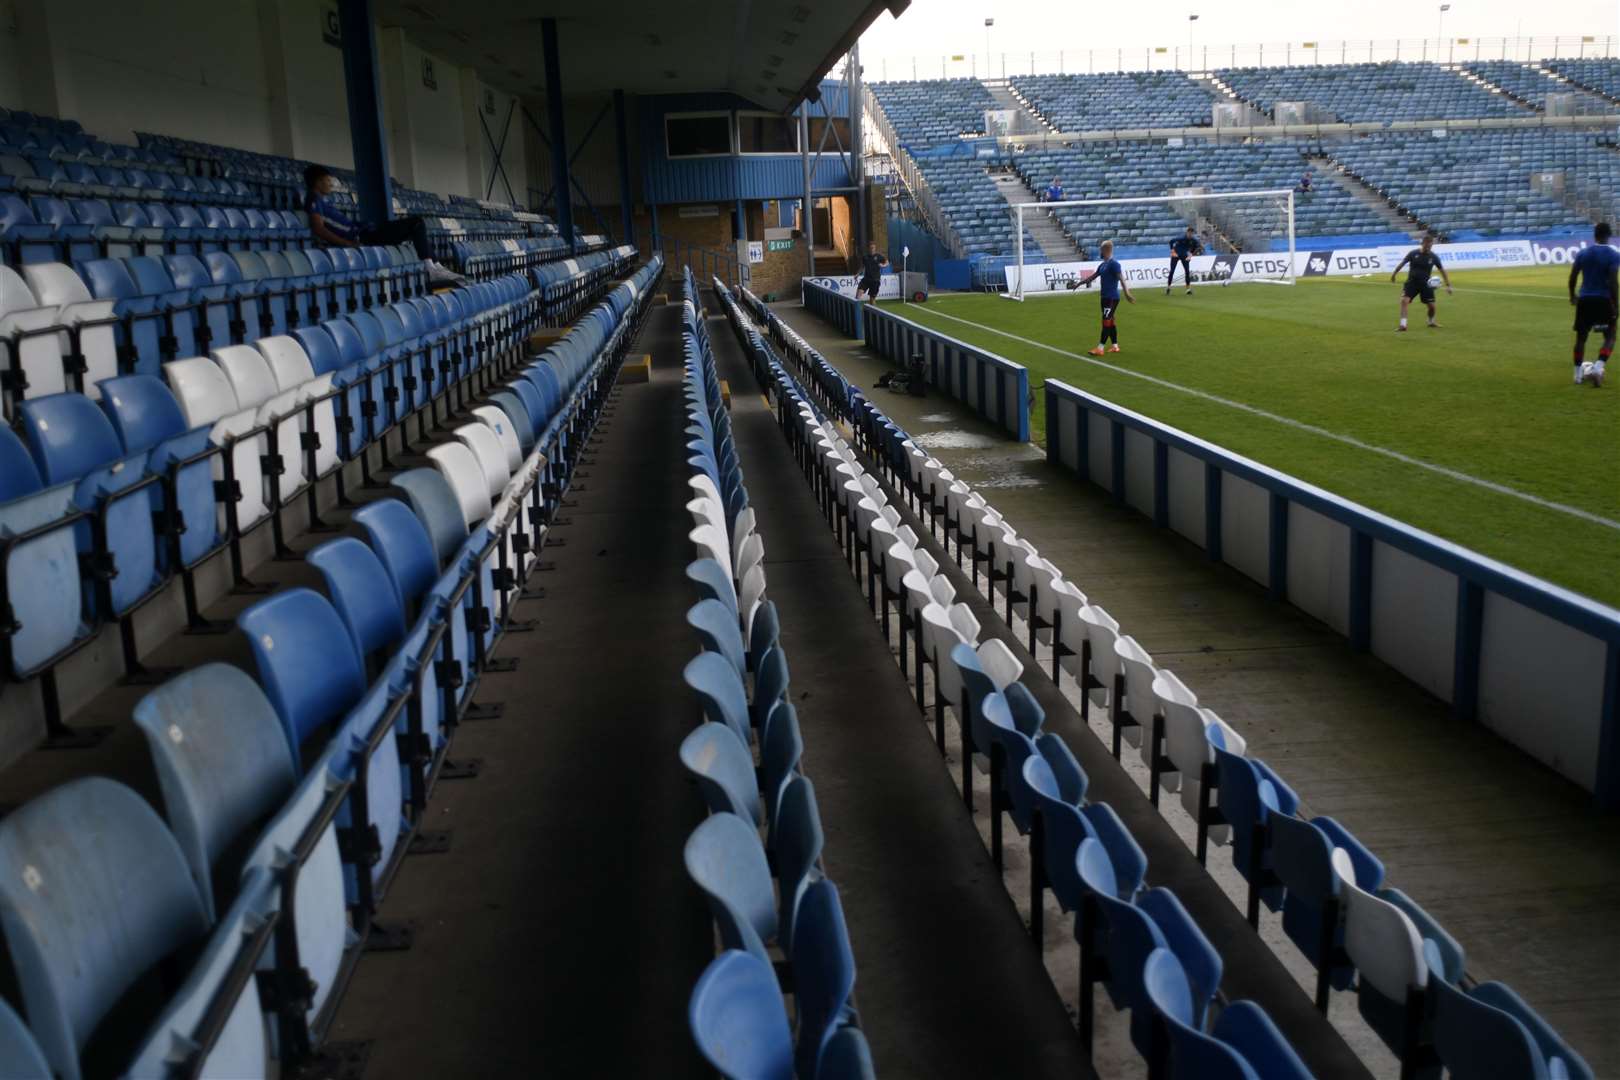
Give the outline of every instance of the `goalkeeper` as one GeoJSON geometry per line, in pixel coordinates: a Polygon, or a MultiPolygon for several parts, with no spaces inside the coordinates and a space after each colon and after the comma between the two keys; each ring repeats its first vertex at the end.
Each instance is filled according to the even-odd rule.
{"type": "Polygon", "coordinates": [[[1169,275],[1165,292],[1167,296],[1172,293],[1177,265],[1182,268],[1187,295],[1193,295],[1190,260],[1192,256],[1203,254],[1203,248],[1197,237],[1193,226],[1188,225],[1183,235],[1170,241],[1170,260],[1169,275]]]}
{"type": "Polygon", "coordinates": [[[1106,352],[1119,353],[1118,332],[1115,318],[1122,291],[1124,300],[1134,304],[1134,298],[1124,278],[1122,265],[1113,257],[1113,241],[1102,242],[1100,249],[1101,262],[1088,274],[1067,283],[1070,290],[1089,286],[1093,280],[1101,279],[1101,331],[1099,344],[1088,352],[1090,356],[1102,356],[1106,352]]]}

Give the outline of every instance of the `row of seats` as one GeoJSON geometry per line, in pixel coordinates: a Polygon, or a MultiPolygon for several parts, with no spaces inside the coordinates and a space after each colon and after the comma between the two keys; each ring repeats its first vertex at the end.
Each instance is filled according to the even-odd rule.
{"type": "Polygon", "coordinates": [[[700,557],[686,571],[702,597],[686,616],[703,646],[683,675],[701,703],[703,722],[682,742],[680,757],[702,791],[710,816],[695,829],[684,848],[688,873],[707,899],[723,949],[695,984],[688,1016],[695,1041],[710,1063],[733,1080],[868,1080],[876,1075],[853,1002],[855,966],[836,887],[821,868],[823,834],[813,783],[801,770],[802,742],[775,605],[766,595],[763,536],[757,531],[695,282],[688,267],[683,278],[683,335],[692,539],[700,557]],[[789,1025],[783,992],[792,997],[797,1033],[789,1025]],[[773,952],[785,958],[779,981],[773,952]]]}
{"type": "MultiPolygon", "coordinates": [[[[964,251],[969,256],[980,254],[1011,254],[1017,250],[1012,214],[1007,202],[987,172],[984,164],[973,159],[938,158],[920,158],[917,163],[926,182],[935,195],[941,210],[957,233],[964,251]]],[[[1026,251],[1040,251],[1027,227],[1023,241],[1026,251]]]]}
{"type": "MultiPolygon", "coordinates": [[[[371,449],[388,468],[390,438],[407,447],[412,414],[423,438],[428,421],[465,403],[468,387],[488,387],[542,321],[541,297],[523,277],[515,275],[409,303],[374,308],[153,366],[152,371],[110,375],[88,383],[84,393],[60,386],[16,403],[19,436],[7,429],[0,439],[7,465],[0,493],[4,596],[13,616],[4,634],[8,682],[42,677],[48,727],[63,735],[56,698],[55,666],[94,637],[102,622],[120,622],[126,671],[140,670],[133,615],[176,576],[182,579],[189,624],[201,627],[194,576],[200,565],[225,549],[236,581],[245,583],[240,543],[268,521],[283,552],[282,511],[303,492],[318,523],[316,484],[330,476],[343,500],[342,465],[357,458],[369,483],[371,449]]],[[[547,350],[547,365],[500,404],[527,414],[518,432],[556,430],[575,382],[637,295],[635,285],[620,286],[570,334],[547,350]]]]}
{"type": "Polygon", "coordinates": [[[1010,81],[1013,92],[1038,116],[1059,132],[1205,126],[1211,125],[1214,97],[1206,87],[1180,72],[1138,71],[1132,72],[1015,76],[1010,81]]]}
{"type": "Polygon", "coordinates": [[[133,711],[157,774],[161,815],[136,793],[105,777],[77,779],[33,799],[0,822],[0,928],[12,966],[15,995],[0,1012],[0,1075],[23,1078],[113,1075],[143,1077],[290,1075],[310,1063],[333,1017],[347,974],[367,944],[408,943],[409,930],[379,923],[376,913],[400,860],[418,834],[436,781],[471,766],[448,759],[451,737],[539,547],[544,531],[662,272],[657,258],[620,286],[574,331],[577,347],[536,356],[446,441],[426,452],[431,465],[394,476],[392,495],[354,511],[354,534],[319,545],[305,557],[325,589],[289,588],[251,606],[236,619],[259,679],[221,662],[197,666],[148,694],[133,711]],[[535,420],[524,401],[539,387],[563,386],[566,398],[551,421],[535,420]]]}
{"type": "Polygon", "coordinates": [[[1574,84],[1601,95],[1612,102],[1620,102],[1620,59],[1609,57],[1585,57],[1544,60],[1540,62],[1541,66],[1574,84]]]}
{"type": "Polygon", "coordinates": [[[871,91],[902,146],[918,149],[946,142],[953,142],[965,135],[982,135],[985,131],[985,112],[1000,108],[992,95],[978,79],[954,78],[908,82],[878,82],[870,84],[871,91]]]}
{"type": "Polygon", "coordinates": [[[1530,180],[1539,173],[1559,173],[1569,195],[1578,195],[1599,213],[1619,205],[1614,194],[1620,190],[1620,154],[1612,133],[1594,134],[1542,129],[1517,129],[1453,133],[1440,140],[1427,133],[1387,132],[1365,139],[1323,144],[1323,148],[1351,174],[1399,208],[1453,239],[1485,238],[1496,234],[1571,228],[1583,217],[1556,194],[1532,189],[1530,180]]]}
{"type": "Polygon", "coordinates": [[[1580,113],[1600,113],[1614,110],[1614,104],[1565,80],[1556,77],[1540,66],[1506,59],[1476,61],[1465,65],[1464,70],[1496,87],[1521,102],[1539,111],[1545,111],[1548,97],[1552,95],[1573,95],[1580,113]]]}
{"type": "Polygon", "coordinates": [[[1525,114],[1520,104],[1459,75],[1458,70],[1428,61],[1393,61],[1376,63],[1330,64],[1283,67],[1248,67],[1220,69],[1212,74],[1238,96],[1270,115],[1278,102],[1306,101],[1320,107],[1342,121],[1355,123],[1508,117],[1525,114]]]}
{"type": "MultiPolygon", "coordinates": [[[[337,343],[362,345],[366,356],[384,355],[396,362],[407,352],[422,352],[421,362],[390,381],[408,399],[419,381],[427,388],[460,361],[437,345],[449,339],[446,331],[464,316],[462,301],[479,291],[428,293],[425,269],[409,248],[368,247],[154,256],[93,257],[75,262],[76,271],[61,263],[30,263],[17,272],[0,266],[0,341],[6,349],[0,380],[7,415],[18,400],[71,388],[97,396],[99,382],[116,374],[156,374],[161,364],[262,337],[298,333],[333,320],[347,320],[362,337],[356,344],[339,335],[337,343]],[[428,351],[438,351],[437,364],[429,363],[428,351]]],[[[605,281],[630,266],[636,251],[625,248],[528,270],[537,293],[529,299],[547,326],[573,319],[605,281]]],[[[381,408],[389,378],[385,377],[374,402],[381,408]]],[[[510,270],[500,277],[509,283],[524,276],[510,270]]],[[[315,358],[318,375],[327,351],[315,358]]],[[[346,361],[359,358],[346,348],[346,361]]]]}
{"type": "MultiPolygon", "coordinates": [[[[1247,882],[1246,915],[1258,929],[1261,905],[1282,915],[1282,929],[1317,970],[1316,1004],[1326,1013],[1331,989],[1355,991],[1361,1016],[1401,1060],[1403,1076],[1469,1076],[1592,1075],[1590,1068],[1530,1006],[1500,982],[1475,984],[1464,976],[1464,951],[1441,925],[1398,889],[1385,885],[1383,863],[1332,817],[1298,817],[1300,799],[1275,770],[1248,753],[1244,738],[1132,638],[976,493],[912,441],[793,331],[750,298],[750,306],[816,387],[818,396],[854,429],[859,445],[956,561],[968,560],[974,586],[984,565],[986,598],[1003,600],[1007,628],[1016,633],[1021,616],[1031,656],[1046,648],[1055,685],[1074,678],[1084,720],[1092,707],[1104,708],[1114,757],[1128,745],[1137,751],[1149,774],[1148,798],[1158,807],[1162,791],[1174,792],[1195,826],[1195,854],[1203,863],[1209,843],[1231,845],[1234,866],[1247,882]]],[[[923,703],[921,665],[935,669],[936,717],[974,664],[964,632],[977,626],[940,602],[949,595],[928,552],[889,540],[901,528],[882,516],[881,484],[859,495],[845,484],[839,516],[881,587],[885,610],[893,600],[917,643],[919,703],[923,703]]],[[[1176,977],[1167,960],[1137,956],[1125,970],[1143,973],[1139,1002],[1171,1024],[1173,1075],[1217,1075],[1209,1064],[1183,1070],[1178,1057],[1199,1043],[1187,1031],[1186,988],[1212,984],[1176,977]]],[[[963,699],[964,755],[1005,736],[976,715],[971,693],[963,699]]],[[[1075,866],[1083,890],[1131,879],[1093,852],[1075,866]]],[[[1000,784],[1006,795],[991,825],[993,854],[999,837],[999,810],[1006,809],[1021,832],[1019,779],[1008,769],[1000,784]]],[[[1048,845],[1042,870],[1047,886],[1059,891],[1069,849],[1055,863],[1048,845]]],[[[1050,845],[1054,818],[1042,810],[1041,839],[1050,845]]],[[[1184,976],[1194,976],[1197,965],[1178,954],[1184,976]]],[[[1252,1062],[1258,1075],[1291,1075],[1252,1062]]],[[[1015,740],[1007,752],[1034,760],[1015,740]]],[[[841,489],[823,483],[837,505],[841,489]]],[[[1167,932],[1170,953],[1184,954],[1167,932]]]]}
{"type": "Polygon", "coordinates": [[[24,197],[0,190],[0,262],[17,267],[39,261],[73,261],[110,255],[141,254],[203,253],[231,248],[259,251],[283,251],[308,245],[312,239],[304,212],[158,202],[112,201],[102,198],[62,198],[55,194],[24,197]]]}
{"type": "MultiPolygon", "coordinates": [[[[1074,912],[1081,973],[1080,1036],[1089,1053],[1093,1042],[1095,985],[1100,982],[1118,1008],[1131,1011],[1131,1039],[1155,1076],[1204,1077],[1218,1075],[1305,1078],[1308,1072],[1262,1009],[1250,1002],[1225,1003],[1220,996],[1221,958],[1171,890],[1146,886],[1147,858],[1116,812],[1107,804],[1087,799],[1088,777],[1060,736],[1043,730],[1045,712],[1019,678],[1023,665],[1001,639],[979,637],[979,621],[897,506],[888,503],[886,469],[873,473],[733,302],[735,324],[754,356],[756,372],[781,401],[779,416],[814,491],[861,578],[887,630],[891,605],[898,611],[901,664],[913,652],[915,690],[925,718],[932,714],[937,745],[945,755],[945,709],[954,712],[961,736],[962,795],[970,811],[974,803],[974,762],[989,770],[991,859],[1001,868],[1003,817],[1031,841],[1031,935],[1043,937],[1043,892],[1049,888],[1063,910],[1074,912]],[[1156,1011],[1143,986],[1157,949],[1186,986],[1181,1000],[1156,1011]],[[923,675],[933,672],[931,696],[923,675]]],[[[763,310],[744,289],[744,303],[757,317],[763,310]]],[[[835,402],[852,400],[842,389],[835,402]]]]}

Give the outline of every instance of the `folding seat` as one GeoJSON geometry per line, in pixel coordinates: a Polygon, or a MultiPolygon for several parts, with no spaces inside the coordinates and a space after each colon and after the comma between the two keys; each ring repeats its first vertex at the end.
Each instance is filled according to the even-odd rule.
{"type": "Polygon", "coordinates": [[[223,287],[225,297],[235,305],[237,319],[241,325],[241,337],[232,342],[238,344],[245,344],[258,337],[286,333],[286,295],[278,288],[270,289],[269,271],[258,254],[250,250],[206,253],[202,258],[213,284],[223,287]]]}
{"type": "Polygon", "coordinates": [[[465,444],[458,442],[438,445],[427,450],[427,456],[455,494],[465,532],[489,517],[492,509],[489,479],[478,457],[465,444]]]}
{"type": "Polygon", "coordinates": [[[1592,1080],[1596,1073],[1543,1018],[1506,984],[1492,980],[1467,989],[1442,979],[1430,979],[1435,998],[1434,1037],[1436,1052],[1451,1076],[1464,1080],[1484,1080],[1495,1076],[1568,1077],[1572,1080],[1592,1080]]]}
{"type": "MultiPolygon", "coordinates": [[[[50,1067],[33,1035],[9,1005],[0,1001],[0,1074],[20,1080],[53,1080],[50,1067]]],[[[784,1039],[786,1055],[791,1055],[791,1041],[784,1039]]]]}
{"type": "MultiPolygon", "coordinates": [[[[263,473],[263,460],[269,448],[269,434],[257,421],[254,409],[241,407],[225,370],[208,357],[193,357],[164,364],[164,377],[179,404],[188,429],[208,427],[212,444],[225,451],[211,462],[215,480],[225,482],[227,495],[221,502],[218,528],[235,544],[249,529],[270,515],[265,496],[268,482],[263,473]]],[[[241,569],[238,555],[237,578],[241,569]]]]}
{"type": "MultiPolygon", "coordinates": [[[[484,475],[489,498],[499,499],[510,478],[507,450],[495,428],[490,423],[480,422],[463,425],[455,429],[454,434],[458,442],[473,454],[484,475]]],[[[496,421],[505,426],[504,416],[496,421]]]]}
{"type": "MultiPolygon", "coordinates": [[[[706,598],[689,609],[686,616],[688,625],[698,632],[702,644],[707,653],[719,656],[731,667],[740,686],[748,671],[748,658],[738,631],[736,613],[720,601],[706,598]]],[[[742,724],[738,729],[739,736],[747,741],[746,708],[742,724]]]]}
{"type": "Polygon", "coordinates": [[[683,766],[694,776],[711,814],[733,813],[744,821],[763,823],[764,818],[760,806],[761,799],[752,756],[747,746],[726,723],[704,722],[685,737],[679,750],[683,766]]]}
{"type": "Polygon", "coordinates": [[[165,814],[197,885],[210,921],[237,895],[242,867],[228,856],[287,800],[297,783],[293,760],[276,714],[259,686],[237,667],[216,662],[188,670],[145,695],[132,714],[146,740],[159,781],[165,814]]]}
{"type": "Polygon", "coordinates": [[[770,866],[754,825],[734,813],[723,811],[712,814],[695,828],[684,846],[684,860],[688,875],[704,893],[717,926],[723,948],[744,950],[757,957],[768,960],[766,945],[778,940],[780,925],[770,866]]]}
{"type": "MultiPolygon", "coordinates": [[[[1079,907],[1083,893],[1076,860],[1080,843],[1087,838],[1100,841],[1109,854],[1118,894],[1123,899],[1133,898],[1140,889],[1147,869],[1146,857],[1111,807],[1099,802],[1083,805],[1066,797],[1050,761],[1050,743],[1043,739],[1040,756],[1027,759],[1023,767],[1024,783],[1035,798],[1030,837],[1032,860],[1040,862],[1041,872],[1034,894],[1039,901],[1039,887],[1050,888],[1064,911],[1076,911],[1079,907]]],[[[1032,923],[1032,933],[1039,939],[1040,926],[1032,923]]],[[[1037,901],[1031,911],[1042,910],[1037,901]]],[[[1066,795],[1079,799],[1072,791],[1066,795]]]]}
{"type": "Polygon", "coordinates": [[[58,261],[66,255],[53,225],[40,222],[27,202],[15,194],[0,191],[0,253],[7,256],[6,260],[18,266],[36,262],[58,261]]]}
{"type": "Polygon", "coordinates": [[[387,662],[406,634],[403,605],[380,559],[367,545],[351,537],[345,537],[317,546],[305,559],[322,574],[328,597],[342,620],[356,651],[373,677],[387,662]]]}
{"type": "Polygon", "coordinates": [[[1140,977],[1150,1013],[1168,1029],[1168,1046],[1159,1047],[1159,1066],[1168,1055],[1170,1080],[1249,1080],[1308,1080],[1312,1075],[1262,1008],[1250,1001],[1233,1002],[1224,1009],[1208,1034],[1196,1011],[1193,987],[1181,962],[1170,948],[1160,947],[1150,952],[1140,977]]]}
{"type": "Polygon", "coordinates": [[[211,355],[230,383],[240,410],[253,410],[255,424],[265,429],[268,435],[265,500],[277,509],[295,495],[307,481],[305,456],[299,451],[302,420],[299,389],[282,390],[264,354],[250,344],[213,349],[211,355]]]}
{"type": "Polygon", "coordinates": [[[150,974],[155,965],[176,959],[205,940],[209,930],[208,916],[177,843],[152,808],[135,792],[106,778],[92,777],[67,783],[29,801],[0,822],[0,918],[23,1014],[55,1076],[76,1080],[91,1068],[122,1072],[130,1048],[122,1043],[155,989],[150,974]]]}
{"type": "Polygon", "coordinates": [[[854,960],[836,887],[824,877],[807,886],[800,900],[791,958],[799,1026],[795,1056],[799,1076],[813,1075],[826,1045],[840,1024],[853,1018],[851,1000],[856,976],[854,960]]]}
{"type": "Polygon", "coordinates": [[[114,214],[112,208],[103,198],[72,200],[69,205],[77,221],[89,227],[100,256],[111,258],[124,258],[140,253],[136,235],[131,228],[122,224],[114,214]]]}
{"type": "Polygon", "coordinates": [[[165,561],[161,558],[153,519],[164,507],[162,487],[157,478],[148,474],[146,453],[139,451],[127,456],[110,419],[83,394],[65,393],[26,400],[19,406],[18,427],[46,485],[74,484],[74,504],[90,518],[77,529],[77,547],[84,564],[95,569],[87,583],[86,608],[100,618],[120,620],[126,675],[141,673],[131,617],[167,580],[165,561]]]}
{"type": "Polygon", "coordinates": [[[697,982],[690,998],[688,1021],[695,1042],[710,1064],[729,1080],[790,1080],[794,1075],[794,1045],[781,993],[769,958],[730,948],[711,961],[697,982]]]}
{"type": "MultiPolygon", "coordinates": [[[[115,330],[117,320],[114,301],[94,299],[84,283],[70,267],[59,263],[38,263],[22,266],[22,277],[39,307],[56,307],[54,322],[60,329],[57,336],[64,365],[67,385],[94,398],[100,393],[96,386],[101,380],[121,373],[115,330]]],[[[41,371],[42,381],[49,376],[41,371]]],[[[41,393],[47,382],[41,381],[41,393]]]]}
{"type": "Polygon", "coordinates": [[[164,255],[162,262],[176,290],[184,292],[195,315],[196,348],[199,352],[249,340],[249,324],[242,311],[241,297],[228,284],[216,284],[211,271],[197,256],[186,254],[164,255]]]}
{"type": "Polygon", "coordinates": [[[1277,816],[1291,816],[1297,811],[1298,797],[1279,776],[1261,761],[1215,748],[1220,820],[1231,827],[1234,866],[1249,883],[1247,913],[1250,924],[1258,927],[1258,905],[1262,901],[1274,912],[1282,906],[1284,891],[1273,868],[1269,822],[1277,816]]]}
{"type": "MultiPolygon", "coordinates": [[[[300,409],[300,446],[306,454],[305,473],[311,479],[323,478],[339,467],[336,409],[333,394],[334,375],[330,373],[317,374],[299,339],[289,336],[276,336],[258,340],[254,345],[269,365],[281,393],[294,392],[300,409]]],[[[312,502],[311,513],[316,511],[312,502]]]]}
{"type": "Polygon", "coordinates": [[[467,540],[469,531],[457,493],[439,469],[419,468],[400,473],[391,478],[390,485],[400,490],[431,539],[440,569],[450,564],[467,540]]]}
{"type": "Polygon", "coordinates": [[[52,228],[54,238],[60,246],[65,261],[70,264],[99,257],[101,252],[93,236],[92,227],[79,222],[66,200],[47,195],[34,195],[30,201],[35,220],[52,228]]]}
{"type": "Polygon", "coordinates": [[[175,350],[179,343],[168,330],[173,317],[161,296],[143,293],[124,261],[110,258],[93,260],[79,265],[80,276],[97,299],[114,301],[113,314],[119,321],[116,325],[118,354],[121,370],[156,376],[163,362],[177,358],[175,350]]]}

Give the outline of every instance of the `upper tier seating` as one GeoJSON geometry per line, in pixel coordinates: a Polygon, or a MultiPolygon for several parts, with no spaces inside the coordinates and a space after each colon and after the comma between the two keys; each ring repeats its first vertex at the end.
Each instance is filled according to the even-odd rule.
{"type": "MultiPolygon", "coordinates": [[[[922,159],[918,163],[942,209],[960,236],[967,254],[1011,255],[1017,250],[1011,210],[982,163],[970,158],[922,159]]],[[[1032,235],[1026,229],[1024,241],[1026,252],[1039,252],[1032,235]]]]}
{"type": "Polygon", "coordinates": [[[1142,72],[1017,76],[1011,79],[1012,88],[1041,117],[1061,132],[1199,126],[1211,125],[1213,97],[1204,87],[1179,72],[1142,72]]]}
{"type": "Polygon", "coordinates": [[[1572,84],[1550,76],[1538,66],[1500,59],[1467,63],[1464,69],[1503,89],[1506,93],[1538,110],[1544,111],[1548,94],[1574,94],[1579,112],[1604,112],[1615,111],[1615,104],[1572,84]]]}
{"type": "Polygon", "coordinates": [[[1620,102],[1620,58],[1588,58],[1542,60],[1542,66],[1579,86],[1598,93],[1612,102],[1620,102]]]}
{"type": "Polygon", "coordinates": [[[1346,122],[1381,122],[1442,119],[1468,119],[1522,115],[1522,107],[1433,62],[1398,62],[1278,67],[1227,68],[1214,73],[1238,95],[1270,114],[1277,102],[1308,101],[1346,122]]]}
{"type": "Polygon", "coordinates": [[[912,82],[873,83],[871,89],[902,145],[919,148],[956,140],[963,135],[983,134],[985,130],[984,112],[1000,107],[978,79],[953,78],[912,82]]]}

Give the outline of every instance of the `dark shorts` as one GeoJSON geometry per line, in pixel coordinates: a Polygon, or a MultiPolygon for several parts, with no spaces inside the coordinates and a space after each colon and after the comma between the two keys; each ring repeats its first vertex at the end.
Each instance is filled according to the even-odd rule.
{"type": "Polygon", "coordinates": [[[1105,321],[1113,318],[1120,301],[1120,297],[1110,297],[1102,296],[1100,300],[1102,317],[1105,321]]]}
{"type": "Polygon", "coordinates": [[[857,296],[868,295],[875,300],[881,288],[881,280],[878,278],[864,278],[857,284],[857,296]]]}
{"type": "Polygon", "coordinates": [[[1609,330],[1615,324],[1614,308],[1610,300],[1602,297],[1583,296],[1577,299],[1574,327],[1575,333],[1585,333],[1595,330],[1609,330]]]}
{"type": "Polygon", "coordinates": [[[1435,289],[1430,281],[1420,281],[1409,278],[1404,285],[1403,294],[1408,300],[1419,299],[1426,304],[1435,302],[1435,289]]]}

